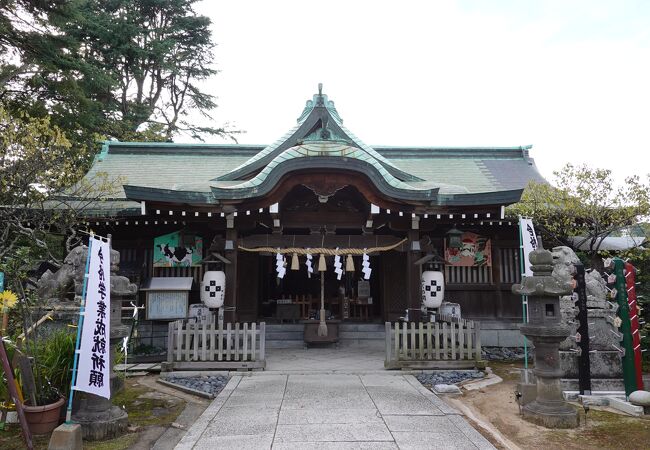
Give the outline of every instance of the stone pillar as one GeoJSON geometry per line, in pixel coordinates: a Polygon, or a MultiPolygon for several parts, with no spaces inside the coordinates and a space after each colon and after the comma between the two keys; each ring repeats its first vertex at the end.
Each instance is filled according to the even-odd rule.
{"type": "Polygon", "coordinates": [[[535,349],[534,368],[537,390],[536,399],[522,408],[524,418],[530,421],[549,428],[572,428],[578,426],[578,412],[563,400],[560,382],[562,374],[559,357],[559,345],[569,334],[569,329],[561,323],[560,304],[559,295],[569,295],[572,291],[571,277],[559,279],[552,276],[553,268],[553,257],[550,251],[540,248],[530,253],[529,257],[534,275],[530,277],[524,277],[521,284],[513,285],[512,290],[515,294],[528,295],[529,309],[529,322],[520,326],[521,333],[533,342],[535,349]]]}

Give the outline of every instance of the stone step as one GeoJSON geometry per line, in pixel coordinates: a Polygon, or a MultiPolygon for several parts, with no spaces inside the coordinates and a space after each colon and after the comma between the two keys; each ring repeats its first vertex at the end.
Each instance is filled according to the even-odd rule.
{"type": "MultiPolygon", "coordinates": [[[[339,330],[340,344],[349,346],[384,345],[385,335],[385,329],[383,324],[367,323],[340,323],[339,330]]],[[[304,324],[267,324],[266,329],[266,344],[267,348],[302,348],[304,344],[303,340],[304,334],[304,324]]]]}
{"type": "Polygon", "coordinates": [[[378,331],[385,332],[385,324],[377,324],[373,323],[369,324],[365,323],[342,323],[339,327],[341,331],[360,332],[380,332],[378,331]]]}
{"type": "MultiPolygon", "coordinates": [[[[385,339],[385,333],[383,330],[379,331],[355,331],[339,330],[339,335],[341,339],[385,339]]],[[[303,339],[304,334],[302,330],[298,331],[276,331],[266,331],[266,340],[282,340],[303,339]]]]}
{"type": "Polygon", "coordinates": [[[377,340],[385,340],[385,331],[347,331],[339,330],[339,336],[341,340],[346,339],[354,339],[377,340]]]}
{"type": "Polygon", "coordinates": [[[278,340],[266,341],[266,348],[303,348],[304,344],[303,340],[301,339],[299,340],[278,340]]]}
{"type": "Polygon", "coordinates": [[[304,328],[304,325],[299,323],[295,324],[288,323],[286,324],[272,324],[266,323],[266,332],[273,331],[282,331],[280,332],[291,331],[295,332],[299,331],[302,332],[304,328]]]}
{"type": "MultiPolygon", "coordinates": [[[[384,331],[386,326],[382,323],[356,323],[345,322],[338,324],[341,331],[384,331]]],[[[301,323],[286,323],[282,324],[274,323],[266,323],[266,331],[302,331],[305,325],[301,323]]]]}
{"type": "Polygon", "coordinates": [[[298,331],[266,331],[266,338],[267,342],[274,340],[303,340],[304,335],[302,330],[298,331]]]}

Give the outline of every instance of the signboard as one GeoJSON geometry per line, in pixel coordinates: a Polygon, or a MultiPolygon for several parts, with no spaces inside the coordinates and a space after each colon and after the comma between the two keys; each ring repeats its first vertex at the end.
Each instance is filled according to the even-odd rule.
{"type": "Polygon", "coordinates": [[[82,331],[77,375],[74,389],[94,394],[105,398],[110,399],[110,376],[111,368],[109,359],[110,351],[110,247],[108,243],[97,237],[91,237],[89,243],[89,260],[87,264],[88,271],[87,275],[84,316],[82,331]]]}
{"type": "Polygon", "coordinates": [[[0,272],[0,293],[4,292],[4,273],[2,272],[0,272]]]}
{"type": "Polygon", "coordinates": [[[182,235],[181,232],[175,232],[154,238],[154,242],[153,263],[154,267],[182,267],[199,266],[203,258],[203,242],[201,237],[192,235],[182,235]]]}
{"type": "Polygon", "coordinates": [[[532,220],[528,219],[520,218],[520,231],[523,248],[524,270],[523,276],[534,276],[531,268],[531,264],[529,260],[529,255],[532,251],[537,249],[539,245],[534,228],[532,220]]]}
{"type": "Polygon", "coordinates": [[[370,285],[369,281],[360,280],[359,282],[358,280],[358,297],[361,298],[366,298],[370,296],[370,285]]]}
{"type": "Polygon", "coordinates": [[[461,248],[453,248],[448,246],[445,239],[445,259],[447,264],[453,266],[491,266],[491,240],[471,232],[463,232],[461,238],[461,248]]]}
{"type": "Polygon", "coordinates": [[[149,291],[147,294],[146,311],[148,320],[173,320],[187,317],[188,307],[188,291],[149,291]]]}
{"type": "Polygon", "coordinates": [[[213,322],[213,317],[209,307],[203,304],[194,304],[189,306],[189,312],[188,317],[194,319],[196,323],[201,324],[207,324],[213,322]]]}

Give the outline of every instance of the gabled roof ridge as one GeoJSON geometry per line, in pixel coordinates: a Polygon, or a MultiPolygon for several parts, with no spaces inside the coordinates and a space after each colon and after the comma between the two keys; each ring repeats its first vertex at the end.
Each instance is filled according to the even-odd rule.
{"type": "Polygon", "coordinates": [[[400,149],[445,150],[474,150],[478,151],[493,150],[504,150],[523,151],[532,149],[533,145],[515,146],[429,146],[407,145],[372,145],[371,147],[375,149],[400,149]]]}
{"type": "Polygon", "coordinates": [[[303,111],[297,120],[298,124],[278,140],[261,151],[247,161],[225,174],[218,177],[217,180],[225,181],[245,178],[260,170],[283,152],[290,148],[300,144],[319,127],[323,139],[327,140],[334,136],[336,140],[345,140],[349,145],[357,147],[379,162],[382,166],[394,176],[405,181],[422,181],[422,179],[399,168],[392,162],[364,143],[356,136],[343,126],[343,121],[331,100],[322,91],[322,84],[319,84],[319,92],[313,96],[312,100],[308,100],[303,111]]]}
{"type": "Polygon", "coordinates": [[[472,147],[430,146],[426,147],[412,146],[391,146],[383,145],[374,147],[377,152],[391,159],[397,159],[407,157],[466,157],[475,158],[479,157],[494,158],[515,158],[519,159],[530,160],[530,151],[532,145],[512,147],[472,147]]]}
{"type": "Polygon", "coordinates": [[[108,140],[103,142],[103,144],[109,147],[134,147],[136,148],[140,147],[144,148],[151,147],[167,147],[171,148],[178,147],[187,148],[187,147],[210,148],[210,147],[223,148],[252,147],[258,147],[265,148],[267,144],[251,144],[229,143],[188,143],[166,142],[162,142],[148,141],[144,142],[132,141],[114,141],[108,140]]]}
{"type": "Polygon", "coordinates": [[[395,177],[387,170],[381,164],[375,157],[364,150],[344,142],[324,140],[322,141],[314,141],[302,143],[285,150],[276,156],[253,178],[246,180],[241,180],[235,184],[218,178],[211,180],[216,183],[212,185],[227,189],[242,189],[255,186],[263,182],[269,174],[279,165],[285,162],[293,159],[327,155],[328,158],[339,158],[356,159],[364,162],[376,168],[378,172],[384,177],[387,183],[397,188],[407,190],[432,190],[431,186],[423,187],[419,187],[400,180],[395,177]],[[362,152],[362,156],[357,154],[362,152]],[[310,155],[313,151],[314,155],[310,155]]]}

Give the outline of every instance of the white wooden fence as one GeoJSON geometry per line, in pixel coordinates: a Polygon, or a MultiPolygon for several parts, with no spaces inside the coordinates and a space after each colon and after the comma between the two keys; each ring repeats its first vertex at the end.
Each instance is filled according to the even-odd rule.
{"type": "Polygon", "coordinates": [[[198,369],[252,369],[265,367],[265,323],[226,323],[224,327],[219,327],[217,323],[197,323],[192,320],[183,319],[169,323],[167,367],[171,370],[198,369]]]}
{"type": "Polygon", "coordinates": [[[470,320],[457,319],[446,316],[446,322],[405,322],[385,323],[386,331],[386,354],[385,367],[390,369],[399,368],[418,368],[422,369],[447,368],[460,368],[482,366],[481,355],[480,323],[470,320]]]}

